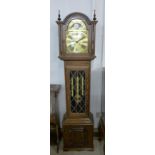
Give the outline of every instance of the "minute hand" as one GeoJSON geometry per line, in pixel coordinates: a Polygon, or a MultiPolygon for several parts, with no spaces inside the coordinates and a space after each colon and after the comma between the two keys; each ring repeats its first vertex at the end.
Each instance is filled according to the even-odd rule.
{"type": "Polygon", "coordinates": [[[77,41],[78,42],[79,42],[84,38],[86,37],[84,36],[77,41]]]}

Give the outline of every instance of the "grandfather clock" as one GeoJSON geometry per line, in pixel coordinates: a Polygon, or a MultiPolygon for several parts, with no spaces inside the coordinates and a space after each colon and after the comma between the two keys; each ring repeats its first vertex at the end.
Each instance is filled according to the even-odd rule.
{"type": "Polygon", "coordinates": [[[57,22],[58,26],[59,34],[59,58],[64,60],[65,77],[66,99],[66,113],[64,114],[63,123],[64,150],[93,150],[93,116],[90,111],[90,82],[91,62],[95,57],[95,26],[97,22],[95,12],[94,10],[94,17],[92,21],[84,14],[76,12],[70,14],[61,22],[60,11],[59,13],[57,22]]]}

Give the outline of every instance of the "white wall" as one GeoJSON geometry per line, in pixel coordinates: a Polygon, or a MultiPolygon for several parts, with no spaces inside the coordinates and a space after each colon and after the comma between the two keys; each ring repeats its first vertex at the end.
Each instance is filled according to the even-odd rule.
{"type": "Polygon", "coordinates": [[[82,12],[88,16],[90,18],[92,18],[93,10],[96,9],[97,19],[98,21],[96,29],[96,59],[94,59],[91,63],[92,70],[91,75],[92,75],[91,80],[91,101],[90,105],[91,111],[94,115],[95,127],[97,127],[98,119],[96,116],[96,113],[101,111],[101,67],[104,66],[104,54],[104,23],[104,0],[78,0],[74,1],[70,0],[51,0],[50,9],[50,51],[50,83],[59,84],[63,85],[62,86],[58,99],[59,104],[60,118],[60,119],[62,123],[63,114],[64,114],[66,110],[65,95],[64,74],[64,62],[59,59],[58,57],[59,53],[58,42],[58,28],[56,23],[58,11],[60,8],[61,12],[61,18],[64,19],[66,15],[67,15],[72,12],[82,12]]]}

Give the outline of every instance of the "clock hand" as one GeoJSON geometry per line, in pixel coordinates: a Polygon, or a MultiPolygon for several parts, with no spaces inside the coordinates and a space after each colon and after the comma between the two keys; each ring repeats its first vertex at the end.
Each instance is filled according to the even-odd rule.
{"type": "Polygon", "coordinates": [[[74,48],[74,52],[76,52],[77,46],[77,44],[75,44],[74,48]]]}
{"type": "Polygon", "coordinates": [[[79,42],[84,38],[85,38],[84,34],[83,37],[82,37],[77,41],[79,42]]]}

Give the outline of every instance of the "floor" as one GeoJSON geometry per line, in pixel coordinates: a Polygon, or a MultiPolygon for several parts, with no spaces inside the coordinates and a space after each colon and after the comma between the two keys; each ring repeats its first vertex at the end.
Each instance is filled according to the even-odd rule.
{"type": "Polygon", "coordinates": [[[103,150],[103,141],[99,142],[97,138],[94,138],[94,151],[65,151],[64,153],[63,148],[63,141],[61,141],[60,145],[60,149],[58,154],[56,151],[56,145],[52,145],[50,148],[51,152],[50,151],[50,155],[104,155],[103,150]]]}

